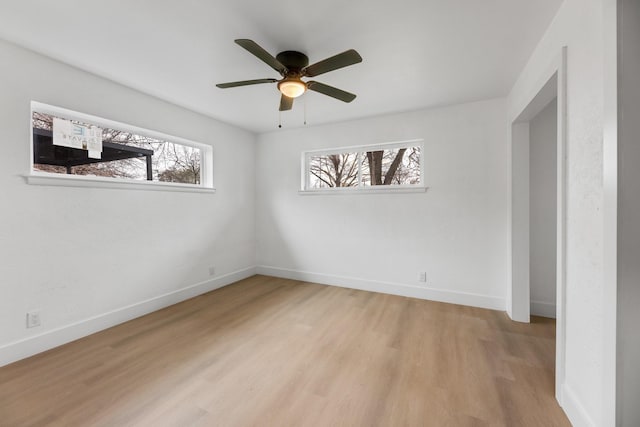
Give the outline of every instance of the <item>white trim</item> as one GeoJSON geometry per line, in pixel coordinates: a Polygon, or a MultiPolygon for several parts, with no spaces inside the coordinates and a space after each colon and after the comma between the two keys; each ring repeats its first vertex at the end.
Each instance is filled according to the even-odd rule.
{"type": "Polygon", "coordinates": [[[426,192],[429,187],[421,186],[405,186],[398,185],[394,186],[382,186],[360,187],[346,187],[315,189],[299,190],[297,194],[304,195],[316,195],[361,194],[392,193],[413,193],[426,192]]]}
{"type": "Polygon", "coordinates": [[[505,299],[500,297],[453,291],[396,283],[385,282],[358,278],[311,272],[261,265],[256,267],[256,274],[271,276],[328,285],[361,290],[402,296],[482,308],[504,311],[505,307],[505,299]]]}
{"type": "Polygon", "coordinates": [[[330,148],[326,148],[303,151],[304,154],[318,155],[335,154],[341,154],[351,152],[365,151],[378,148],[392,149],[397,148],[406,148],[415,146],[419,146],[423,147],[424,139],[411,139],[409,140],[395,141],[371,144],[356,145],[352,146],[330,148]]]}
{"type": "Polygon", "coordinates": [[[618,280],[617,276],[618,266],[617,256],[618,224],[618,113],[618,41],[618,20],[623,11],[618,9],[618,0],[604,0],[603,5],[603,31],[604,35],[603,50],[604,109],[603,114],[603,282],[603,327],[602,344],[604,351],[603,357],[602,414],[602,425],[615,425],[617,414],[617,356],[617,318],[618,280]]]}
{"type": "Polygon", "coordinates": [[[564,383],[561,391],[562,397],[561,401],[562,407],[570,421],[574,427],[595,427],[596,425],[590,417],[578,398],[573,391],[567,384],[564,383]]]}
{"type": "MultiPolygon", "coordinates": [[[[357,177],[358,187],[362,187],[362,182],[363,176],[362,178],[363,158],[363,154],[361,151],[357,153],[358,172],[357,170],[358,175],[357,177]]],[[[308,178],[310,178],[310,174],[305,172],[308,178]]],[[[306,189],[309,189],[309,186],[307,186],[306,189]]],[[[421,159],[421,163],[423,163],[422,158],[421,159]]],[[[422,170],[421,173],[422,175],[422,170]]]]}
{"type": "Polygon", "coordinates": [[[556,318],[556,303],[537,301],[531,300],[531,306],[530,311],[531,315],[539,316],[549,318],[556,318]]]}
{"type": "Polygon", "coordinates": [[[215,193],[215,188],[210,188],[185,184],[165,182],[124,179],[119,179],[100,177],[76,175],[55,174],[51,173],[34,171],[31,174],[23,175],[27,183],[31,185],[57,186],[68,187],[95,188],[105,188],[131,190],[142,190],[184,192],[209,193],[215,193]]]}
{"type": "MultiPolygon", "coordinates": [[[[31,101],[31,115],[29,119],[30,129],[30,158],[29,162],[31,171],[34,171],[33,166],[33,140],[32,117],[34,111],[70,120],[74,120],[106,128],[125,131],[159,140],[196,148],[201,151],[201,165],[200,178],[201,184],[181,184],[184,186],[188,186],[192,188],[213,189],[213,168],[212,164],[213,150],[213,146],[156,131],[151,130],[128,124],[107,119],[100,117],[34,101],[31,101]]],[[[106,178],[104,179],[125,183],[128,187],[132,183],[138,183],[141,181],[116,178],[106,178]]],[[[148,181],[146,185],[165,185],[166,183],[155,181],[148,181]]],[[[80,179],[80,175],[70,175],[72,179],[80,179]]],[[[152,189],[150,186],[138,189],[152,189]]],[[[51,183],[46,185],[59,185],[51,183]]],[[[85,184],[78,186],[89,186],[85,184]]]]}
{"type": "MultiPolygon", "coordinates": [[[[536,84],[530,93],[518,100],[521,103],[509,111],[509,118],[510,122],[518,121],[525,111],[535,98],[544,88],[551,79],[564,67],[566,67],[566,55],[567,47],[565,46],[561,48],[561,49],[559,54],[551,60],[547,67],[540,75],[536,84]]],[[[558,78],[558,83],[557,87],[560,91],[560,82],[558,78]]]]}
{"type": "Polygon", "coordinates": [[[56,106],[46,104],[35,101],[31,101],[31,112],[35,111],[70,120],[75,120],[99,126],[104,128],[108,128],[127,131],[151,138],[180,144],[202,149],[210,148],[212,146],[183,138],[143,128],[133,125],[83,113],[56,106]]]}
{"type": "Polygon", "coordinates": [[[255,275],[255,267],[250,267],[233,272],[174,291],[161,295],[124,307],[48,331],[41,334],[19,340],[0,346],[0,366],[3,366],[103,330],[119,324],[169,306],[255,275]]]}
{"type": "Polygon", "coordinates": [[[558,396],[559,390],[565,382],[566,362],[566,316],[567,260],[567,219],[568,193],[567,184],[568,180],[567,139],[568,114],[567,105],[567,60],[568,50],[566,46],[562,48],[557,69],[558,76],[557,91],[558,95],[557,100],[557,197],[556,233],[557,241],[556,268],[556,380],[556,396],[558,396]]]}
{"type": "MultiPolygon", "coordinates": [[[[557,94],[557,245],[556,272],[556,367],[555,389],[557,400],[562,404],[561,390],[565,383],[566,359],[566,324],[565,320],[566,306],[566,279],[567,203],[567,68],[567,47],[564,46],[557,57],[553,59],[547,68],[540,76],[538,83],[531,92],[521,99],[521,103],[509,113],[509,125],[511,129],[517,124],[519,119],[527,116],[527,108],[537,106],[536,98],[539,94],[550,95],[545,89],[552,78],[557,78],[556,90],[557,94]]],[[[509,271],[507,295],[507,312],[512,319],[521,319],[524,315],[517,310],[530,310],[529,292],[515,292],[517,284],[514,280],[518,273],[513,267],[514,251],[513,241],[514,215],[513,202],[515,189],[512,184],[514,171],[512,162],[513,140],[508,147],[509,155],[508,160],[509,180],[508,209],[509,227],[508,254],[509,258],[508,267],[509,271]]]]}

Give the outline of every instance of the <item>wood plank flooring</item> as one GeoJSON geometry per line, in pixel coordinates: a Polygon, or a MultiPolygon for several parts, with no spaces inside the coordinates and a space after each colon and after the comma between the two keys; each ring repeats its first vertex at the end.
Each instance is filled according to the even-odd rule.
{"type": "Polygon", "coordinates": [[[0,369],[0,426],[439,426],[568,426],[568,422],[554,398],[554,367],[555,323],[549,319],[536,318],[528,325],[511,322],[505,313],[261,276],[256,276],[0,369]]]}

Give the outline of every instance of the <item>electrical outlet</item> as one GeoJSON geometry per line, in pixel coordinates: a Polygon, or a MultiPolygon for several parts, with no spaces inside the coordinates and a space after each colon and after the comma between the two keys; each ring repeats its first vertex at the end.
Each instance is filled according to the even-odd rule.
{"type": "Polygon", "coordinates": [[[32,312],[27,312],[26,320],[27,324],[27,328],[32,328],[37,327],[41,325],[40,312],[38,311],[30,311],[32,312]]]}
{"type": "Polygon", "coordinates": [[[425,272],[420,272],[419,277],[419,281],[425,283],[427,282],[427,273],[425,272]]]}
{"type": "Polygon", "coordinates": [[[213,266],[209,267],[209,274],[210,276],[214,276],[215,274],[215,268],[216,267],[213,266]]]}

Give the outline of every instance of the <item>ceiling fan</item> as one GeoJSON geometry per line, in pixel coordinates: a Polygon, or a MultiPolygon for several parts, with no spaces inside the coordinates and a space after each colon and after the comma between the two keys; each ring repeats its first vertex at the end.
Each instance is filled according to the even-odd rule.
{"type": "Polygon", "coordinates": [[[277,83],[278,90],[281,92],[280,111],[290,110],[293,105],[293,100],[308,90],[312,90],[348,103],[355,99],[356,95],[316,81],[303,81],[302,77],[314,77],[335,70],[362,62],[362,58],[357,51],[351,49],[311,65],[307,56],[301,52],[293,51],[285,51],[278,53],[275,58],[251,39],[237,39],[235,42],[274,69],[283,77],[279,80],[271,78],[241,81],[217,84],[218,88],[227,88],[266,83],[277,83]]]}

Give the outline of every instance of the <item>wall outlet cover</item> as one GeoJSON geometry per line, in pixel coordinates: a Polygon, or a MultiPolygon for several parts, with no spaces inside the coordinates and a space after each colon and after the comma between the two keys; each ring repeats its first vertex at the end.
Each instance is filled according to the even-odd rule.
{"type": "Polygon", "coordinates": [[[26,318],[27,324],[27,328],[31,328],[40,326],[41,325],[40,312],[38,311],[30,311],[29,313],[28,311],[26,318]]]}

